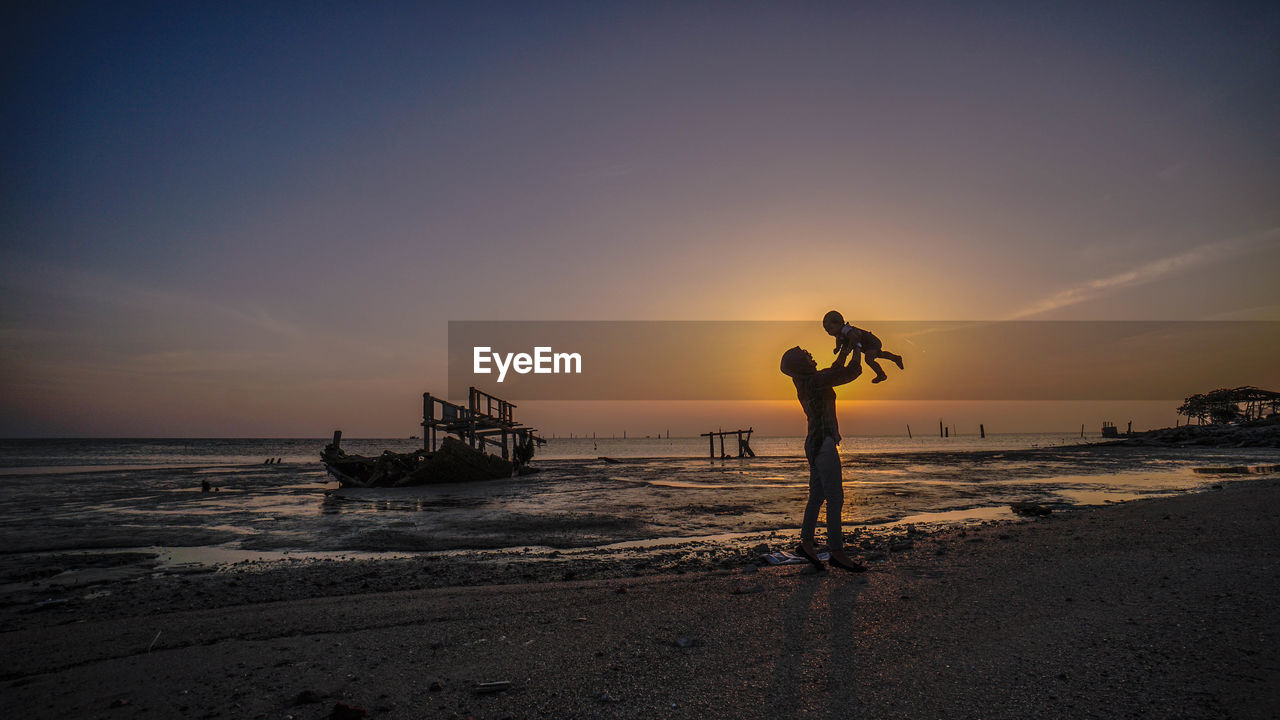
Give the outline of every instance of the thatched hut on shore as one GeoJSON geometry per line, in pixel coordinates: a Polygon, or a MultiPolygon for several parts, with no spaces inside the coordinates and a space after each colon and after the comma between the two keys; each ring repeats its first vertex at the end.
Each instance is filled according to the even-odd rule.
{"type": "Polygon", "coordinates": [[[1248,386],[1234,388],[1213,390],[1208,393],[1193,395],[1187,398],[1177,411],[1179,415],[1186,416],[1189,422],[1193,419],[1203,425],[1206,419],[1213,423],[1248,422],[1280,414],[1280,393],[1248,386]]]}

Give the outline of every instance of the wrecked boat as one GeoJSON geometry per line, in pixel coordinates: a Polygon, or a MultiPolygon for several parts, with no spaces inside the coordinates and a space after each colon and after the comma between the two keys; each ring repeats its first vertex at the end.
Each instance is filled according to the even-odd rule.
{"type": "Polygon", "coordinates": [[[429,452],[424,449],[411,453],[397,453],[388,450],[375,457],[347,454],[337,444],[329,443],[321,454],[321,461],[329,475],[338,481],[341,487],[398,487],[442,483],[483,481],[530,474],[538,470],[525,464],[518,464],[471,448],[456,438],[446,436],[437,451],[429,452]]]}
{"type": "Polygon", "coordinates": [[[532,429],[514,421],[514,405],[471,387],[467,406],[458,405],[424,394],[423,432],[424,448],[413,452],[399,453],[388,450],[376,457],[348,454],[341,448],[341,431],[335,431],[332,442],[320,452],[320,459],[328,474],[338,481],[341,487],[400,487],[442,483],[484,481],[530,474],[538,471],[529,465],[537,446],[546,442],[532,429]],[[496,455],[485,451],[491,447],[499,451],[496,455]]]}

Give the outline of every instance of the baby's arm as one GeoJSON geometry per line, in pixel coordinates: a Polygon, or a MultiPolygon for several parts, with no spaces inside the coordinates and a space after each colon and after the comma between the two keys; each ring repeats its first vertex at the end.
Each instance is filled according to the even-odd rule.
{"type": "Polygon", "coordinates": [[[849,366],[860,367],[862,358],[859,344],[853,342],[846,336],[842,336],[842,341],[837,347],[837,357],[832,366],[845,366],[846,357],[852,353],[853,356],[848,363],[849,366]]]}
{"type": "Polygon", "coordinates": [[[837,344],[832,353],[840,354],[842,350],[846,353],[860,349],[858,333],[852,329],[850,325],[846,324],[836,333],[837,344]]]}

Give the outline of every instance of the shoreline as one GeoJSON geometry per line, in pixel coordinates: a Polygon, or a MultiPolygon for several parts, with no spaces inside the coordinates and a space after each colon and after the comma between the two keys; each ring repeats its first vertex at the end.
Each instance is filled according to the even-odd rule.
{"type": "MultiPolygon", "coordinates": [[[[666,573],[688,573],[744,566],[771,552],[792,549],[800,529],[780,514],[763,522],[722,522],[710,532],[646,535],[622,517],[554,513],[548,517],[509,514],[501,524],[492,517],[484,524],[489,535],[425,536],[411,544],[390,533],[372,538],[404,544],[294,547],[206,541],[212,530],[135,533],[118,536],[151,542],[134,546],[95,544],[99,537],[80,535],[80,546],[65,545],[0,554],[0,632],[29,626],[31,610],[80,619],[109,616],[120,607],[149,607],[166,612],[200,604],[217,606],[338,595],[353,586],[362,591],[389,591],[507,583],[638,577],[666,573]],[[566,519],[588,531],[580,535],[561,526],[566,519]],[[186,539],[189,543],[168,545],[165,539],[186,539]]],[[[922,511],[873,505],[882,512],[864,512],[866,488],[878,486],[875,480],[849,482],[845,525],[850,552],[864,562],[881,562],[900,545],[973,526],[1019,521],[1014,507],[1030,499],[1057,514],[1141,499],[1202,491],[1217,483],[1236,483],[1243,478],[1235,467],[1185,469],[1184,474],[1209,470],[1227,475],[1197,477],[1194,485],[1168,489],[1123,486],[1117,479],[1155,477],[1122,445],[1114,452],[1094,446],[993,452],[997,455],[1034,459],[1048,455],[1064,458],[1088,457],[1092,465],[1083,476],[1062,475],[1063,469],[1020,468],[1018,474],[1069,482],[1050,498],[1005,493],[1005,498],[987,497],[990,477],[971,466],[991,453],[962,452],[970,464],[956,471],[956,491],[972,493],[954,506],[922,511]]],[[[408,515],[440,517],[437,506],[468,514],[479,504],[519,487],[496,482],[413,488],[353,490],[357,504],[376,504],[409,494],[408,515]]],[[[686,511],[733,518],[755,506],[744,498],[704,495],[686,511]]],[[[784,485],[796,498],[773,497],[781,513],[793,513],[801,503],[802,484],[784,485]]],[[[240,504],[251,489],[240,487],[200,499],[240,504]]],[[[1276,459],[1269,453],[1247,459],[1231,452],[1232,462],[1263,462],[1276,459]]],[[[876,472],[875,461],[854,466],[850,473],[876,472]]],[[[345,491],[324,489],[325,505],[345,491]]],[[[901,461],[901,456],[890,454],[879,462],[901,461]]],[[[289,488],[323,488],[306,483],[289,488]]],[[[696,462],[691,472],[704,472],[696,462]]]]}
{"type": "MultiPolygon", "coordinates": [[[[875,716],[1019,717],[1045,716],[1270,717],[1280,708],[1280,618],[1273,608],[1280,581],[1273,538],[1280,536],[1280,478],[1256,478],[1221,484],[1221,489],[1055,514],[1048,518],[948,530],[907,539],[864,575],[814,574],[799,566],[757,567],[744,564],[636,577],[418,589],[385,588],[376,566],[353,560],[344,594],[253,601],[253,586],[277,582],[282,576],[219,573],[187,577],[187,605],[118,607],[116,612],[75,614],[58,605],[22,614],[24,628],[3,633],[9,652],[0,671],[10,704],[35,717],[328,717],[338,702],[365,707],[372,717],[698,717],[875,716]],[[477,693],[477,683],[510,682],[493,693],[477,693]]],[[[508,567],[507,578],[518,583],[518,567],[508,567]]]]}
{"type": "MultiPolygon", "coordinates": [[[[102,554],[170,548],[208,548],[208,556],[413,554],[545,546],[563,550],[679,538],[742,536],[798,527],[807,485],[804,459],[797,457],[746,460],[638,459],[612,464],[595,461],[547,461],[544,472],[518,479],[399,488],[335,488],[315,465],[251,465],[219,475],[217,492],[200,493],[200,484],[212,477],[198,468],[74,475],[33,475],[3,484],[11,512],[0,525],[0,538],[8,552],[0,555],[0,584],[56,574],[57,562],[40,569],[36,555],[57,556],[93,549],[102,554]]],[[[1159,492],[1180,492],[1212,482],[1199,472],[1208,466],[1275,465],[1280,459],[1273,448],[1145,448],[1072,445],[1037,449],[866,453],[847,455],[845,524],[872,528],[924,514],[954,519],[1029,500],[1061,509],[1126,500],[1159,492]]]]}

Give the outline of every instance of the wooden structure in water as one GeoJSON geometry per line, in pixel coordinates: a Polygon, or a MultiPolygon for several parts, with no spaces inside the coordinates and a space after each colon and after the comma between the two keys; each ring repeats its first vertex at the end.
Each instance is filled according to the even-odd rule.
{"type": "Polygon", "coordinates": [[[536,429],[521,424],[514,419],[515,404],[479,390],[473,386],[469,388],[467,406],[458,405],[424,392],[423,399],[423,443],[425,452],[433,452],[437,449],[441,434],[454,436],[474,450],[486,452],[491,448],[499,449],[502,460],[514,460],[519,466],[532,456],[534,446],[544,444],[546,440],[536,435],[536,429]]]}
{"type": "Polygon", "coordinates": [[[529,474],[537,470],[528,466],[537,445],[545,442],[533,429],[514,421],[515,405],[471,387],[466,407],[424,394],[423,431],[423,449],[408,453],[399,453],[388,450],[377,456],[370,457],[347,453],[341,449],[341,430],[335,431],[332,442],[321,451],[320,458],[326,470],[343,487],[398,487],[439,483],[483,481],[529,474]],[[490,448],[498,448],[501,457],[487,453],[490,448]]]}
{"type": "MultiPolygon", "coordinates": [[[[1109,421],[1104,421],[1101,431],[1102,438],[1116,438],[1124,436],[1132,436],[1132,421],[1129,421],[1126,432],[1120,433],[1117,426],[1109,421]]],[[[1082,434],[1083,437],[1083,429],[1082,434]]]]}
{"type": "Polygon", "coordinates": [[[723,431],[710,432],[699,434],[709,438],[709,454],[711,459],[716,459],[715,438],[720,437],[720,459],[726,459],[732,457],[725,452],[725,436],[736,436],[738,443],[737,458],[756,457],[749,444],[750,437],[753,432],[753,427],[745,430],[723,431]]]}

